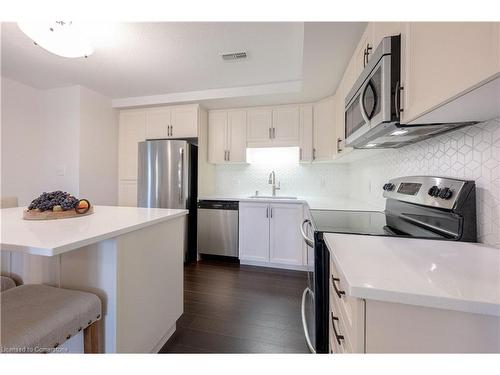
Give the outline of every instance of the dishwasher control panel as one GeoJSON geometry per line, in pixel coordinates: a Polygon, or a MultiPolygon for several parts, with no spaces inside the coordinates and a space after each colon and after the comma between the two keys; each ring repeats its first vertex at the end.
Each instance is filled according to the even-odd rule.
{"type": "Polygon", "coordinates": [[[231,210],[238,210],[239,208],[239,202],[237,201],[214,200],[213,200],[200,200],[198,203],[198,208],[205,209],[210,209],[231,210]]]}

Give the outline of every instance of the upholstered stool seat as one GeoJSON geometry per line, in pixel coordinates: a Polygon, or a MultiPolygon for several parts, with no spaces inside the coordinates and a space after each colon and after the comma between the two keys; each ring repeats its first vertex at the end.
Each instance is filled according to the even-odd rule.
{"type": "Polygon", "coordinates": [[[0,292],[2,292],[15,287],[16,285],[13,279],[10,278],[5,276],[0,276],[0,292]]]}
{"type": "Polygon", "coordinates": [[[97,328],[90,330],[91,326],[98,327],[93,323],[101,318],[101,301],[96,295],[86,292],[64,289],[43,285],[28,284],[9,289],[1,293],[1,334],[0,347],[4,352],[8,351],[13,352],[17,350],[21,351],[25,348],[45,348],[49,350],[58,346],[83,329],[85,334],[85,352],[96,352],[95,336],[87,338],[87,332],[98,336],[97,328]]]}

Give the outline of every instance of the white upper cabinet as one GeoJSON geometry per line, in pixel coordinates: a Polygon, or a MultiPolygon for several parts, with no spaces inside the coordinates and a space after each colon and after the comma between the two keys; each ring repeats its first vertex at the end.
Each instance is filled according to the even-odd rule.
{"type": "Polygon", "coordinates": [[[169,108],[157,108],[153,109],[146,110],[146,139],[163,139],[168,137],[170,123],[171,117],[171,113],[169,108]]]}
{"type": "Polygon", "coordinates": [[[299,105],[288,105],[286,106],[281,106],[262,108],[252,108],[247,111],[247,142],[249,147],[274,147],[299,146],[300,130],[299,105]]]}
{"type": "Polygon", "coordinates": [[[354,53],[354,58],[351,62],[351,64],[354,64],[355,81],[359,76],[373,54],[375,48],[373,38],[373,23],[369,23],[366,28],[362,36],[354,53]]]}
{"type": "Polygon", "coordinates": [[[242,163],[246,162],[246,146],[247,118],[246,111],[242,110],[236,110],[232,111],[228,111],[227,136],[227,147],[228,153],[227,158],[230,163],[242,163]]]}
{"type": "Polygon", "coordinates": [[[300,232],[300,226],[304,217],[303,206],[299,204],[270,204],[270,262],[275,263],[295,265],[300,266],[304,264],[304,256],[303,241],[300,232]]]}
{"type": "Polygon", "coordinates": [[[146,115],[144,111],[122,111],[120,114],[119,139],[119,180],[137,180],[138,164],[138,142],[144,141],[146,138],[146,115]]]}
{"type": "Polygon", "coordinates": [[[336,135],[337,133],[335,123],[335,97],[329,97],[319,102],[314,105],[313,145],[313,161],[330,161],[334,159],[337,153],[337,139],[336,135]]]}
{"type": "Polygon", "coordinates": [[[313,154],[313,105],[304,105],[300,107],[300,119],[299,126],[300,124],[299,145],[300,149],[299,154],[299,158],[300,162],[311,162],[313,154]]]}
{"type": "Polygon", "coordinates": [[[299,106],[283,106],[272,109],[272,129],[271,134],[273,142],[291,146],[299,144],[299,106]]]}
{"type": "Polygon", "coordinates": [[[372,34],[373,46],[375,50],[377,48],[384,37],[393,36],[398,35],[402,33],[403,26],[403,22],[373,22],[372,25],[372,34]]]}
{"type": "Polygon", "coordinates": [[[405,51],[402,62],[405,73],[403,82],[404,94],[402,121],[409,122],[428,111],[492,77],[499,72],[500,41],[499,36],[499,23],[451,22],[442,23],[422,22],[406,23],[404,31],[405,51]]]}
{"type": "Polygon", "coordinates": [[[209,114],[208,142],[209,146],[208,151],[208,159],[209,163],[218,164],[226,163],[227,153],[227,111],[210,111],[209,114]]]}
{"type": "Polygon", "coordinates": [[[209,116],[209,162],[214,164],[235,163],[242,163],[246,162],[246,111],[242,110],[231,110],[229,111],[221,110],[210,111],[209,116]]]}
{"type": "Polygon", "coordinates": [[[247,112],[247,141],[249,145],[253,143],[265,143],[271,141],[272,131],[272,109],[268,108],[262,109],[259,108],[255,109],[249,109],[247,112]]]}
{"type": "Polygon", "coordinates": [[[193,138],[198,136],[198,105],[188,105],[182,106],[171,107],[171,123],[170,138],[193,138]]]}

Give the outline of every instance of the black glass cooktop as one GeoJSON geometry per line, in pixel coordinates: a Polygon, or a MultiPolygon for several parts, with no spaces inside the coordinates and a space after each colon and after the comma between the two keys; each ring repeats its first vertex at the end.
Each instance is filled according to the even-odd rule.
{"type": "Polygon", "coordinates": [[[385,229],[387,225],[385,212],[376,211],[352,211],[330,210],[310,210],[311,213],[315,229],[321,232],[346,233],[359,234],[384,235],[391,234],[385,229]]]}
{"type": "Polygon", "coordinates": [[[457,239],[453,232],[444,228],[448,227],[451,228],[455,223],[448,223],[446,217],[439,216],[426,216],[420,217],[422,225],[416,224],[416,219],[408,220],[420,216],[409,213],[405,214],[408,219],[403,218],[404,215],[392,214],[387,212],[373,211],[354,211],[332,210],[310,210],[315,230],[319,232],[330,233],[339,233],[382,236],[412,237],[417,238],[442,239],[457,239]],[[429,222],[434,222],[433,226],[425,225],[429,222]]]}

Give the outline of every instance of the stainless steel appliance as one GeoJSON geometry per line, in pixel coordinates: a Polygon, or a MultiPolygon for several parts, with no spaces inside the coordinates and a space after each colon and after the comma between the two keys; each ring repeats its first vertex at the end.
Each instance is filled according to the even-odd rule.
{"type": "Polygon", "coordinates": [[[138,207],[181,209],[189,209],[189,214],[187,219],[185,249],[185,260],[190,261],[196,260],[197,226],[196,204],[197,200],[197,146],[185,140],[150,140],[139,143],[138,170],[138,207]]]}
{"type": "Polygon", "coordinates": [[[444,132],[475,123],[474,121],[462,122],[435,123],[431,122],[415,124],[400,124],[401,102],[401,51],[401,36],[391,36],[383,39],[345,99],[345,125],[346,145],[356,148],[395,148],[419,141],[444,132]]]}
{"type": "Polygon", "coordinates": [[[475,183],[471,181],[429,176],[412,176],[392,179],[383,186],[383,194],[387,201],[384,212],[364,211],[315,210],[310,210],[311,219],[304,220],[301,230],[305,242],[309,249],[314,249],[314,267],[310,277],[315,281],[305,288],[303,302],[303,322],[314,322],[304,326],[305,334],[310,336],[306,340],[312,342],[312,349],[319,353],[328,353],[328,349],[329,265],[329,252],[323,240],[323,233],[337,233],[444,240],[472,242],[477,242],[476,224],[476,204],[475,183]],[[309,309],[305,308],[307,294],[312,294],[314,301],[314,307],[309,309]],[[314,331],[314,337],[310,334],[314,331]]]}
{"type": "Polygon", "coordinates": [[[234,257],[238,257],[239,235],[238,219],[239,201],[202,200],[198,202],[198,254],[204,254],[234,257]]]}

